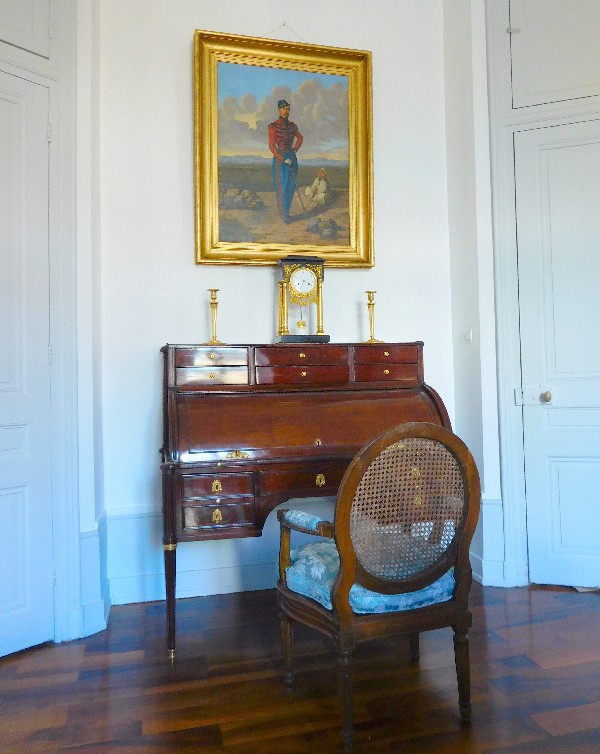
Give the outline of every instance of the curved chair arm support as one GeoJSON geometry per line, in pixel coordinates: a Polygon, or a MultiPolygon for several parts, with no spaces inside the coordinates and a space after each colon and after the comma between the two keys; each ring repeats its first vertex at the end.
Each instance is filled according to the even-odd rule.
{"type": "Polygon", "coordinates": [[[282,583],[286,584],[286,569],[291,565],[290,550],[291,530],[312,535],[333,538],[334,534],[333,524],[315,515],[296,510],[281,509],[277,510],[277,517],[280,524],[279,578],[282,583]]]}

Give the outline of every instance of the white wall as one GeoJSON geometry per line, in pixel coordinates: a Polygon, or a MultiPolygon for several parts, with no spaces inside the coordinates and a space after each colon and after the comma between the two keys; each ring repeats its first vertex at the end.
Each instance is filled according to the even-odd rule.
{"type": "Polygon", "coordinates": [[[495,336],[495,320],[488,100],[487,83],[485,9],[483,0],[444,0],[444,41],[447,163],[448,167],[448,209],[451,269],[452,319],[455,389],[455,430],[469,446],[477,462],[482,484],[482,506],[479,524],[472,547],[472,560],[476,577],[485,583],[500,584],[503,580],[504,541],[502,500],[500,488],[495,336]]]}
{"type": "MultiPolygon", "coordinates": [[[[200,266],[194,265],[192,137],[192,36],[196,28],[369,50],[373,51],[375,218],[375,267],[371,270],[330,270],[325,281],[325,326],[334,341],[357,341],[369,336],[364,290],[376,289],[375,335],[391,341],[420,339],[425,341],[425,374],[454,416],[454,398],[447,193],[442,0],[343,0],[306,0],[302,3],[187,0],[101,0],[100,9],[100,252],[101,256],[103,485],[108,543],[108,573],[113,603],[155,598],[162,596],[162,550],[160,532],[161,357],[158,349],[165,343],[201,342],[211,337],[206,288],[220,288],[218,336],[226,342],[273,342],[276,322],[276,274],[273,268],[200,266]]],[[[266,541],[250,539],[178,546],[179,593],[204,593],[270,585],[275,579],[251,563],[275,560],[273,532],[266,541]]]]}

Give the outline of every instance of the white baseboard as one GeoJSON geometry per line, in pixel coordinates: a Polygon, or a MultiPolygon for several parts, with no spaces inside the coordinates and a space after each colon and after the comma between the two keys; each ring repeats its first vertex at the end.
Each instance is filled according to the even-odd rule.
{"type": "Polygon", "coordinates": [[[479,556],[471,553],[471,563],[473,571],[473,578],[478,582],[485,586],[505,587],[510,585],[506,581],[504,574],[504,565],[503,561],[485,559],[479,556]]]}
{"type": "Polygon", "coordinates": [[[109,606],[105,598],[107,592],[103,588],[103,581],[101,573],[101,551],[105,544],[100,542],[100,525],[98,529],[80,533],[81,593],[81,613],[80,618],[81,636],[88,636],[105,629],[107,625],[109,606]]]}
{"type": "MultiPolygon", "coordinates": [[[[274,588],[277,578],[277,563],[279,540],[279,526],[276,519],[276,513],[272,510],[267,519],[261,537],[255,537],[187,543],[179,543],[176,552],[177,567],[176,594],[179,598],[274,588]]],[[[107,581],[111,604],[124,604],[165,599],[164,568],[164,555],[162,543],[162,514],[154,510],[128,511],[121,509],[106,516],[107,581]]],[[[294,501],[294,507],[316,512],[331,511],[331,504],[322,499],[294,501]]]]}
{"type": "MultiPolygon", "coordinates": [[[[276,517],[272,512],[267,519],[262,537],[186,543],[177,544],[176,597],[181,598],[274,588],[277,578],[276,566],[279,534],[276,517]]],[[[110,601],[97,598],[98,605],[89,604],[90,624],[98,625],[102,606],[106,617],[106,604],[117,605],[165,599],[164,566],[162,540],[162,515],[155,510],[121,511],[107,517],[100,530],[105,537],[106,571],[104,594],[110,595],[110,601]]],[[[502,502],[497,500],[483,500],[482,505],[482,519],[470,553],[474,578],[485,586],[520,586],[527,582],[522,580],[523,568],[516,564],[506,564],[503,559],[504,547],[502,532],[502,502]]],[[[310,509],[308,501],[302,501],[303,507],[295,501],[294,506],[310,509]]]]}
{"type": "Polygon", "coordinates": [[[474,579],[485,586],[502,587],[510,587],[523,586],[528,583],[527,568],[527,562],[521,563],[506,561],[504,557],[505,544],[504,539],[504,529],[503,506],[502,500],[496,499],[482,499],[480,520],[474,537],[470,554],[474,579]]]}
{"type": "MultiPolygon", "coordinates": [[[[176,579],[176,598],[182,598],[274,588],[277,580],[275,560],[267,563],[244,566],[234,566],[178,572],[176,579]]],[[[165,599],[165,585],[164,572],[126,577],[111,578],[110,585],[112,604],[117,605],[165,599]]]]}

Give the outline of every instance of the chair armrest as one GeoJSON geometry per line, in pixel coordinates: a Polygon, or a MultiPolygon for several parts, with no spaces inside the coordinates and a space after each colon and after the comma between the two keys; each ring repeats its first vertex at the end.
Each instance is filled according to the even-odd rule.
{"type": "Polygon", "coordinates": [[[330,521],[326,521],[313,514],[281,507],[277,512],[277,519],[279,523],[280,536],[279,541],[279,580],[285,585],[285,570],[291,565],[290,554],[290,535],[292,530],[321,537],[333,538],[333,525],[330,521]]]}
{"type": "Polygon", "coordinates": [[[332,523],[317,516],[300,510],[279,509],[277,515],[280,525],[292,530],[308,534],[330,538],[334,536],[332,523]]]}

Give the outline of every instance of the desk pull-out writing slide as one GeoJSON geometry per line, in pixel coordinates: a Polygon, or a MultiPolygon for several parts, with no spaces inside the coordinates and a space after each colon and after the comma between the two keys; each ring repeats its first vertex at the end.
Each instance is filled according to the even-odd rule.
{"type": "Polygon", "coordinates": [[[266,517],[278,505],[293,497],[319,497],[335,495],[346,468],[360,448],[388,427],[407,421],[428,421],[450,428],[447,412],[438,394],[423,381],[423,343],[234,345],[230,346],[166,345],[161,349],[164,357],[163,439],[162,456],[164,541],[168,646],[171,657],[175,651],[175,611],[176,547],[178,542],[260,536],[266,517]]]}

